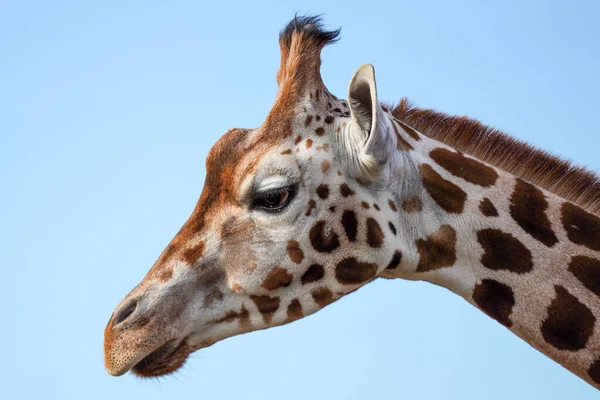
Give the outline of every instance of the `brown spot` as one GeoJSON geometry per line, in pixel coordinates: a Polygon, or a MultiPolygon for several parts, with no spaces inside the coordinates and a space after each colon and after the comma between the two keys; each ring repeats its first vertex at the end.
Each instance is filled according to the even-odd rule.
{"type": "Polygon", "coordinates": [[[398,130],[398,129],[395,122],[393,121],[392,120],[391,124],[395,132],[397,139],[397,146],[400,150],[405,151],[409,151],[414,149],[413,146],[408,143],[402,136],[398,130]]]}
{"type": "Polygon", "coordinates": [[[325,132],[323,127],[320,127],[315,129],[315,133],[319,136],[322,136],[325,132]]]}
{"type": "Polygon", "coordinates": [[[495,217],[499,215],[495,207],[491,201],[487,198],[483,198],[480,203],[479,206],[479,210],[481,211],[484,216],[491,217],[495,217]]]}
{"type": "Polygon", "coordinates": [[[331,213],[335,213],[336,208],[335,206],[331,206],[330,205],[329,210],[331,213]]]}
{"type": "Polygon", "coordinates": [[[305,214],[306,216],[310,216],[312,210],[316,208],[316,201],[312,199],[310,199],[308,203],[308,206],[305,214]]]}
{"type": "Polygon", "coordinates": [[[342,176],[342,172],[338,170],[337,172],[338,176],[342,176]]]}
{"type": "Polygon", "coordinates": [[[506,270],[517,273],[525,273],[530,272],[533,268],[532,256],[530,250],[516,238],[510,234],[497,229],[484,229],[477,232],[477,237],[479,242],[484,249],[484,253],[481,259],[482,264],[486,267],[493,270],[506,270]]]}
{"type": "Polygon", "coordinates": [[[298,319],[303,317],[302,307],[298,299],[293,299],[288,306],[287,311],[287,317],[286,322],[290,322],[298,319]]]}
{"type": "Polygon", "coordinates": [[[465,157],[462,153],[454,152],[444,148],[436,148],[430,152],[430,156],[435,162],[453,175],[463,179],[468,182],[484,187],[488,187],[494,185],[498,177],[498,173],[492,168],[474,159],[465,157]]]}
{"type": "Polygon", "coordinates": [[[294,142],[295,146],[296,145],[301,142],[302,138],[302,136],[297,136],[297,137],[294,142]]]}
{"type": "Polygon", "coordinates": [[[290,149],[288,149],[283,151],[279,154],[283,155],[287,155],[292,153],[292,150],[290,149]]]}
{"type": "Polygon", "coordinates": [[[413,129],[409,126],[404,123],[400,122],[400,124],[402,127],[414,140],[419,141],[420,139],[420,137],[418,133],[413,129]]]}
{"type": "Polygon", "coordinates": [[[578,255],[580,256],[573,256],[569,264],[568,268],[585,287],[600,297],[600,260],[594,258],[578,255]]]}
{"type": "Polygon", "coordinates": [[[314,300],[320,307],[324,307],[329,304],[333,302],[333,295],[331,291],[329,289],[325,288],[320,288],[312,291],[311,293],[314,300]]]}
{"type": "Polygon", "coordinates": [[[299,264],[301,263],[304,257],[304,253],[300,247],[299,242],[294,240],[289,240],[287,246],[287,250],[289,258],[294,262],[294,263],[299,264]]]}
{"type": "Polygon", "coordinates": [[[319,151],[323,151],[327,152],[329,148],[329,143],[326,143],[321,146],[316,146],[316,150],[319,151]]]}
{"type": "Polygon", "coordinates": [[[327,229],[326,222],[321,220],[314,224],[309,233],[310,240],[313,247],[316,250],[323,253],[329,253],[337,249],[340,245],[338,236],[333,229],[327,229]]]}
{"type": "Polygon", "coordinates": [[[396,206],[396,205],[393,200],[389,199],[391,200],[388,200],[388,203],[390,207],[393,210],[391,211],[397,212],[398,210],[396,206]]]}
{"type": "Polygon", "coordinates": [[[388,225],[390,229],[394,235],[395,237],[397,233],[397,232],[396,228],[392,222],[390,221],[389,220],[388,225]]]}
{"type": "Polygon", "coordinates": [[[495,280],[489,279],[483,279],[481,283],[477,284],[474,289],[472,295],[473,300],[478,307],[488,315],[507,327],[512,327],[512,322],[510,318],[512,309],[515,304],[514,293],[510,287],[495,280]]]}
{"type": "Polygon", "coordinates": [[[330,124],[334,121],[334,117],[332,115],[328,115],[324,120],[324,121],[326,124],[330,124]]]}
{"type": "Polygon", "coordinates": [[[367,228],[367,242],[369,246],[375,248],[379,248],[383,244],[384,234],[380,226],[375,219],[369,217],[366,222],[367,228]]]}
{"type": "Polygon", "coordinates": [[[368,203],[364,201],[362,201],[361,204],[363,208],[367,209],[371,208],[370,207],[369,203],[368,203]]]}
{"type": "Polygon", "coordinates": [[[571,203],[566,202],[561,206],[562,222],[565,230],[570,241],[576,244],[584,246],[596,251],[600,251],[600,218],[592,214],[587,212],[571,203]]]}
{"type": "Polygon", "coordinates": [[[321,120],[321,116],[320,115],[316,115],[316,118],[315,118],[317,122],[321,120]]]}
{"type": "Polygon", "coordinates": [[[331,165],[331,162],[328,160],[324,160],[321,165],[321,169],[324,174],[328,171],[331,165]]]}
{"type": "Polygon", "coordinates": [[[215,322],[219,323],[228,322],[232,322],[237,319],[241,323],[239,324],[243,326],[249,324],[250,315],[247,309],[242,305],[240,312],[230,311],[222,318],[216,320],[215,322]]]}
{"type": "Polygon", "coordinates": [[[426,240],[421,238],[416,241],[417,249],[419,253],[419,262],[417,268],[417,272],[424,272],[452,266],[456,261],[456,253],[455,249],[456,241],[456,231],[449,225],[442,225],[438,230],[429,235],[426,240]]]}
{"type": "Polygon", "coordinates": [[[311,123],[313,118],[312,115],[308,115],[305,120],[305,127],[308,127],[311,123]]]}
{"type": "Polygon", "coordinates": [[[379,208],[378,204],[374,203],[373,206],[377,211],[380,211],[380,206],[379,208]]]}
{"type": "Polygon", "coordinates": [[[325,199],[327,199],[329,194],[329,190],[328,185],[324,184],[322,184],[317,187],[316,192],[319,197],[324,200],[325,199]]]}
{"type": "Polygon", "coordinates": [[[342,215],[341,221],[348,239],[352,242],[355,242],[357,238],[358,227],[358,223],[355,212],[350,210],[345,210],[342,215]]]}
{"type": "Polygon", "coordinates": [[[590,377],[595,383],[600,384],[600,359],[596,359],[590,366],[588,370],[588,373],[590,377]]]}
{"type": "Polygon", "coordinates": [[[422,203],[420,199],[417,197],[410,197],[402,200],[402,207],[405,212],[409,213],[421,211],[422,207],[422,203]]]}
{"type": "Polygon", "coordinates": [[[308,149],[312,146],[313,142],[312,139],[307,139],[306,142],[306,148],[308,149]]]}
{"type": "Polygon", "coordinates": [[[285,287],[289,286],[292,281],[293,277],[288,271],[280,267],[275,267],[270,271],[262,285],[262,287],[270,291],[275,290],[281,287],[285,287]]]}
{"type": "Polygon", "coordinates": [[[172,267],[168,267],[162,266],[159,273],[158,278],[161,282],[165,282],[171,279],[173,272],[173,271],[172,267]]]}
{"type": "Polygon", "coordinates": [[[340,192],[344,198],[355,194],[355,192],[345,183],[344,183],[340,185],[340,192]]]}
{"type": "Polygon", "coordinates": [[[547,343],[560,350],[576,351],[584,348],[593,332],[596,319],[588,307],[579,301],[576,297],[572,295],[563,287],[559,285],[554,286],[556,296],[552,301],[548,309],[548,317],[542,322],[541,331],[543,336],[547,343]]]}
{"type": "Polygon", "coordinates": [[[183,253],[183,258],[185,262],[191,266],[193,266],[199,258],[203,255],[205,248],[205,241],[201,241],[193,247],[186,249],[183,253]]]}
{"type": "Polygon", "coordinates": [[[360,262],[356,258],[350,257],[352,258],[345,258],[336,265],[336,269],[335,271],[337,280],[342,284],[349,285],[362,284],[375,276],[377,271],[377,264],[360,262]]]}
{"type": "Polygon", "coordinates": [[[462,213],[467,196],[467,195],[460,187],[444,179],[428,164],[422,164],[420,168],[423,184],[428,193],[441,208],[450,213],[462,213]]]}
{"type": "Polygon", "coordinates": [[[250,298],[255,304],[258,310],[263,316],[264,322],[268,324],[272,319],[273,315],[279,307],[280,301],[280,297],[261,296],[251,295],[250,298]]]}
{"type": "Polygon", "coordinates": [[[515,187],[510,199],[511,203],[510,208],[510,212],[512,217],[522,229],[533,237],[547,246],[551,247],[556,244],[558,240],[552,228],[549,220],[545,212],[548,208],[548,204],[541,190],[530,184],[520,179],[517,179],[515,187]]]}
{"type": "Polygon", "coordinates": [[[319,264],[312,264],[302,276],[301,279],[302,284],[306,284],[310,283],[315,282],[323,278],[325,272],[323,266],[319,264]]]}
{"type": "Polygon", "coordinates": [[[391,260],[387,266],[386,269],[396,269],[399,265],[402,259],[402,253],[398,250],[396,251],[395,251],[391,260]]]}

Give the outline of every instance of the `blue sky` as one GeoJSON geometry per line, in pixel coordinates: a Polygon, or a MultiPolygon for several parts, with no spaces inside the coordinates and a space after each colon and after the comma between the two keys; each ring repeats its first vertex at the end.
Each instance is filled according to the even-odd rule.
{"type": "Polygon", "coordinates": [[[332,92],[342,98],[354,69],[368,61],[376,67],[380,100],[395,101],[406,95],[419,105],[470,116],[597,170],[600,166],[597,118],[600,107],[599,3],[591,1],[503,1],[496,5],[488,1],[291,2],[243,1],[213,2],[134,2],[24,1],[0,2],[0,237],[2,245],[2,330],[1,397],[30,399],[183,398],[324,398],[357,399],[383,398],[432,399],[593,399],[599,393],[449,291],[425,283],[379,280],[308,318],[285,326],[229,339],[193,355],[184,369],[172,377],[144,381],[128,375],[113,379],[102,369],[102,331],[115,305],[140,280],[192,210],[203,185],[205,155],[219,136],[231,127],[260,126],[273,101],[276,89],[275,74],[279,60],[277,33],[296,12],[324,13],[327,26],[343,28],[341,41],[323,52],[323,77],[332,92]]]}

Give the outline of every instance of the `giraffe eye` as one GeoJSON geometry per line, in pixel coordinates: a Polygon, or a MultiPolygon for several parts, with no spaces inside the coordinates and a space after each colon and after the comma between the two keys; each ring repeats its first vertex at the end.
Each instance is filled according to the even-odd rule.
{"type": "Polygon", "coordinates": [[[253,203],[253,208],[273,213],[281,212],[292,200],[296,192],[295,187],[291,186],[282,188],[272,189],[256,193],[253,203]]]}

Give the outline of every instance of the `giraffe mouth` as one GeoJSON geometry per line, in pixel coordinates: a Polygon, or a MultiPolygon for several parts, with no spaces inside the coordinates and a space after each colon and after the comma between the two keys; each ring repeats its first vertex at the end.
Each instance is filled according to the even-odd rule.
{"type": "Polygon", "coordinates": [[[194,350],[188,345],[185,339],[179,340],[174,339],[166,343],[146,356],[131,368],[132,373],[140,377],[154,377],[169,374],[180,368],[185,362],[190,353],[194,350]]]}

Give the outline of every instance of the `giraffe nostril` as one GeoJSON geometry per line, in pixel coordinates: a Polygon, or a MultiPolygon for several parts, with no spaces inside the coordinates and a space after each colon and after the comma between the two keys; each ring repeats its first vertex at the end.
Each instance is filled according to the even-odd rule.
{"type": "Polygon", "coordinates": [[[115,314],[114,319],[113,326],[119,324],[127,319],[135,310],[137,308],[138,302],[136,299],[132,299],[123,305],[115,314]]]}

